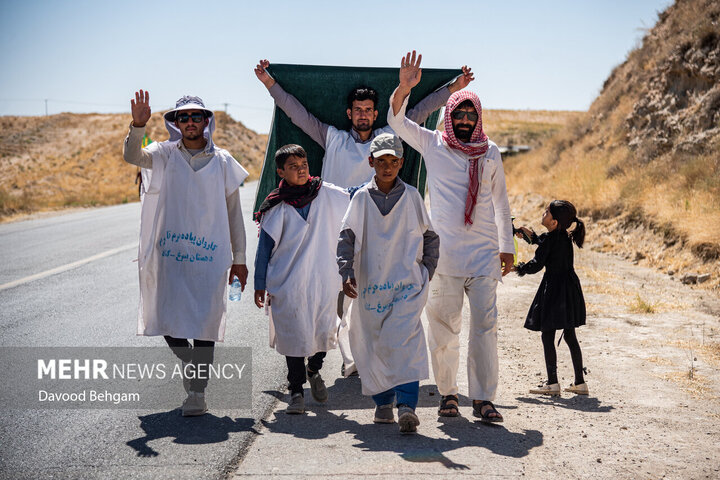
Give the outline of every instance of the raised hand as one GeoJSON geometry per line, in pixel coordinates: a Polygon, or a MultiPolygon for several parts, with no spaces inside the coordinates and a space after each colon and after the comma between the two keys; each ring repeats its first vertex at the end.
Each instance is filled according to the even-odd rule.
{"type": "Polygon", "coordinates": [[[267,89],[269,89],[275,84],[275,80],[270,76],[266,70],[270,63],[267,59],[264,59],[259,61],[258,65],[255,67],[254,72],[259,80],[264,84],[267,89]]]}
{"type": "Polygon", "coordinates": [[[141,90],[139,92],[135,92],[135,100],[131,99],[131,110],[133,121],[133,127],[144,127],[151,116],[151,109],[149,103],[149,92],[141,90]]]}
{"type": "Polygon", "coordinates": [[[453,83],[448,86],[449,90],[453,93],[457,91],[461,90],[466,87],[470,82],[474,80],[474,75],[469,67],[465,66],[462,67],[463,74],[456,79],[453,83]]]}
{"type": "Polygon", "coordinates": [[[412,53],[408,52],[401,60],[401,66],[399,74],[399,87],[403,90],[409,90],[416,86],[421,81],[421,70],[420,66],[422,58],[422,55],[416,55],[416,51],[413,50],[412,53]]]}

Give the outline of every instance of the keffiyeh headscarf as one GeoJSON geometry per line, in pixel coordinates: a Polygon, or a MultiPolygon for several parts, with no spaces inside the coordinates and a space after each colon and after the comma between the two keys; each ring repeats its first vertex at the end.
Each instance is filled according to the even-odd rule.
{"type": "Polygon", "coordinates": [[[288,185],[285,180],[281,180],[278,187],[273,190],[266,198],[260,206],[258,211],[254,215],[255,221],[259,224],[267,211],[283,201],[296,208],[301,208],[305,206],[316,198],[322,184],[322,179],[319,177],[309,177],[308,181],[303,185],[288,185]]]}
{"type": "Polygon", "coordinates": [[[481,102],[475,93],[468,91],[458,91],[451,95],[445,107],[443,140],[450,148],[461,151],[470,156],[469,160],[470,164],[469,174],[470,178],[464,213],[464,221],[466,225],[472,225],[473,214],[479,190],[479,179],[482,175],[483,165],[480,166],[480,170],[478,173],[478,164],[488,149],[488,138],[483,131],[481,102]],[[455,136],[451,115],[454,110],[465,100],[471,100],[478,114],[478,119],[469,143],[462,143],[455,136]]]}

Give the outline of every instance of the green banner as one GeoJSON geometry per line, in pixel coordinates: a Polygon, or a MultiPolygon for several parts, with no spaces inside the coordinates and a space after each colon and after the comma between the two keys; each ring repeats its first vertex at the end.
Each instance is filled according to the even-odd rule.
{"type": "MultiPolygon", "coordinates": [[[[364,85],[374,88],[378,93],[380,100],[377,106],[379,113],[373,129],[386,126],[390,95],[398,85],[399,68],[374,68],[271,64],[267,70],[284,90],[297,98],[307,110],[323,122],[339,129],[349,130],[351,125],[346,113],[346,97],[353,88],[364,85]]],[[[262,201],[279,183],[274,162],[274,154],[279,147],[292,143],[301,145],[307,152],[311,175],[320,176],[324,149],[296,126],[282,110],[275,106],[261,177],[258,186],[254,210],[257,211],[262,201]]],[[[409,102],[410,109],[429,94],[447,85],[463,72],[458,69],[423,69],[421,83],[412,90],[409,102]]],[[[407,183],[416,187],[424,196],[425,184],[425,168],[421,156],[405,143],[405,162],[399,176],[407,183]]],[[[438,110],[431,114],[423,125],[432,130],[437,125],[439,114],[438,110]]]]}

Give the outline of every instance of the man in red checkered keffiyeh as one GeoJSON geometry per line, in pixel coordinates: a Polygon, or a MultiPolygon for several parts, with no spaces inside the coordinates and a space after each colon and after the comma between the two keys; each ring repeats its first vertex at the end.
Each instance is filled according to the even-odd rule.
{"type": "MultiPolygon", "coordinates": [[[[467,396],[472,399],[473,415],[487,422],[502,422],[503,418],[492,403],[495,399],[499,380],[499,361],[497,347],[497,317],[496,296],[497,284],[512,268],[514,249],[510,210],[501,155],[498,148],[483,132],[482,109],[478,96],[471,92],[459,91],[450,96],[445,108],[445,127],[443,132],[422,127],[407,117],[406,110],[411,91],[421,81],[420,56],[413,52],[405,55],[401,62],[398,87],[391,96],[388,123],[398,136],[422,154],[427,170],[433,227],[440,237],[440,256],[425,309],[428,320],[428,340],[435,379],[441,398],[438,415],[450,417],[459,415],[458,386],[460,331],[469,323],[467,358],[467,396]],[[471,306],[468,319],[462,308],[464,295],[471,306]]],[[[466,65],[459,78],[466,87],[473,79],[472,73],[466,65]]]]}
{"type": "Polygon", "coordinates": [[[475,93],[468,91],[459,91],[450,96],[445,108],[443,139],[447,145],[468,155],[470,164],[469,171],[470,178],[464,214],[464,221],[466,225],[471,225],[479,188],[479,178],[482,178],[482,160],[488,149],[488,139],[483,130],[482,121],[482,109],[480,101],[475,93]]]}

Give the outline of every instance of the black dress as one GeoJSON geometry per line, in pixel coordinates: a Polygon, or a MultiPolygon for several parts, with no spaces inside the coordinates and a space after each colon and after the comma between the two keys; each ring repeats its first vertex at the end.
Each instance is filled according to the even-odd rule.
{"type": "Polygon", "coordinates": [[[529,310],[524,327],[534,331],[546,331],[577,327],[585,325],[586,313],[584,298],[579,280],[573,268],[573,248],[571,240],[565,231],[558,229],[538,236],[533,235],[532,242],[538,244],[534,257],[530,262],[518,264],[517,271],[521,275],[538,273],[545,266],[545,272],[540,285],[529,310]]]}

